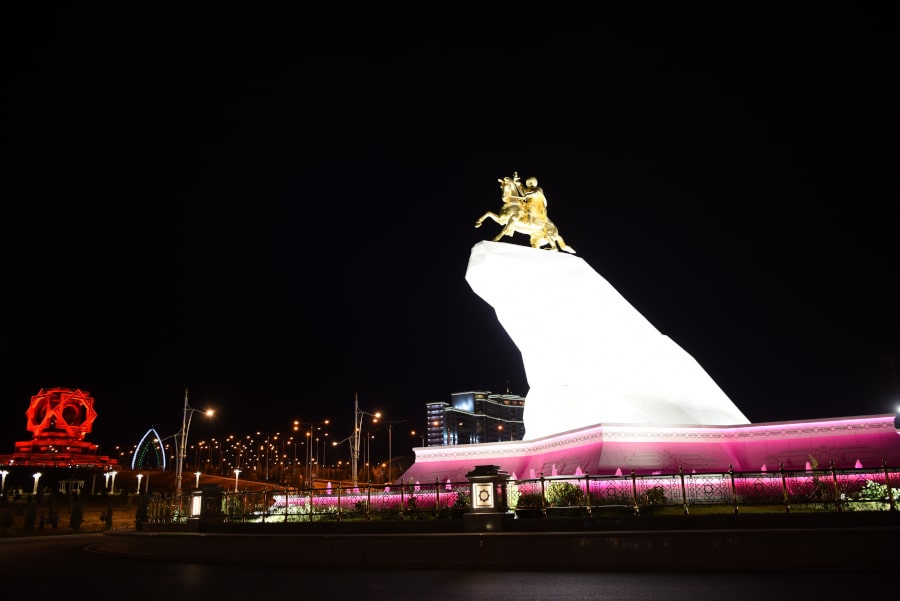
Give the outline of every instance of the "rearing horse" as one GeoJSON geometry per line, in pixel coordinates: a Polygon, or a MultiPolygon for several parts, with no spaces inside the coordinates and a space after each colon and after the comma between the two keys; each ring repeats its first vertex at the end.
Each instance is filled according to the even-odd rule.
{"type": "Polygon", "coordinates": [[[502,192],[502,205],[500,213],[487,212],[476,221],[475,228],[481,227],[485,219],[490,218],[504,227],[492,241],[498,241],[504,236],[512,236],[516,232],[529,235],[532,248],[542,248],[547,244],[552,251],[562,250],[571,253],[575,253],[574,249],[567,245],[559,234],[557,228],[547,216],[543,200],[530,199],[526,191],[522,188],[518,174],[514,173],[513,177],[498,179],[502,192]]]}

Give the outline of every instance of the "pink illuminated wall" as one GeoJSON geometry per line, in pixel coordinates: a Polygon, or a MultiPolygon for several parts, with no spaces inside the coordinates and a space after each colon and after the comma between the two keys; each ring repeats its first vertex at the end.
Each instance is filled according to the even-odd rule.
{"type": "Polygon", "coordinates": [[[825,468],[833,462],[837,469],[880,466],[884,462],[893,467],[900,466],[900,438],[892,414],[882,415],[729,426],[666,426],[603,424],[531,440],[415,449],[416,461],[400,478],[403,482],[466,481],[465,474],[478,465],[497,465],[520,480],[555,475],[609,475],[634,471],[638,474],[672,473],[681,468],[690,473],[737,471],[776,471],[783,465],[786,470],[804,469],[808,461],[825,468]]]}

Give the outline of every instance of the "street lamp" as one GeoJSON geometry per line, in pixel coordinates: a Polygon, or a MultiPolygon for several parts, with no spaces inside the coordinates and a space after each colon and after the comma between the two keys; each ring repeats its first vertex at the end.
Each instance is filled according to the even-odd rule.
{"type": "Polygon", "coordinates": [[[237,493],[238,491],[238,481],[239,475],[242,471],[239,469],[234,469],[235,479],[235,485],[234,492],[237,493]]]}
{"type": "Polygon", "coordinates": [[[1,470],[3,471],[0,471],[0,479],[2,479],[2,482],[0,482],[0,495],[6,494],[5,493],[5,481],[7,476],[9,472],[5,470],[1,470]]]}
{"type": "Polygon", "coordinates": [[[144,475],[142,473],[138,473],[136,477],[137,477],[137,484],[138,482],[137,489],[137,494],[141,494],[141,481],[144,475]]]}
{"type": "Polygon", "coordinates": [[[33,474],[34,482],[33,494],[37,496],[38,488],[38,484],[39,480],[42,475],[41,472],[37,472],[33,474]]]}
{"type": "Polygon", "coordinates": [[[213,410],[200,411],[190,407],[188,400],[188,390],[186,387],[185,391],[182,428],[180,433],[181,437],[181,445],[180,450],[177,450],[176,485],[176,495],[180,496],[182,489],[182,474],[186,450],[186,444],[193,414],[194,412],[204,413],[209,416],[213,415],[213,410]]]}
{"type": "Polygon", "coordinates": [[[359,408],[358,399],[358,394],[355,394],[354,421],[354,431],[351,440],[352,461],[351,466],[353,485],[355,488],[358,484],[358,465],[360,450],[360,437],[361,433],[363,416],[368,415],[372,417],[377,421],[381,416],[380,411],[374,414],[363,411],[359,408]]]}
{"type": "Polygon", "coordinates": [[[388,426],[389,457],[388,466],[388,481],[392,483],[393,481],[393,475],[392,452],[392,425],[396,423],[403,423],[408,420],[398,420],[387,422],[388,426]]]}
{"type": "MultiPolygon", "coordinates": [[[[306,457],[306,472],[307,486],[313,489],[312,462],[317,459],[316,456],[318,452],[317,444],[318,438],[313,436],[313,432],[320,429],[324,426],[330,425],[330,420],[326,419],[319,422],[307,421],[307,428],[305,433],[306,457]],[[313,444],[316,444],[316,448],[313,448],[313,444]]],[[[294,430],[298,431],[303,420],[295,420],[294,425],[294,430]]]]}
{"type": "Polygon", "coordinates": [[[115,478],[117,474],[117,472],[116,471],[112,471],[110,472],[111,476],[111,494],[115,494],[115,478]]]}
{"type": "Polygon", "coordinates": [[[196,471],[198,472],[194,472],[195,478],[195,489],[198,488],[199,488],[199,481],[201,473],[200,471],[196,471]]]}

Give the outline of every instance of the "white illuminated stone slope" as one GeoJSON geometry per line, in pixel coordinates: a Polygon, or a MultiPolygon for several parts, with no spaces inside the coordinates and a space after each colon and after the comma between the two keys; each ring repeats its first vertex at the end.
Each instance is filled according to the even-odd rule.
{"type": "Polygon", "coordinates": [[[603,423],[690,425],[733,425],[750,423],[692,356],[658,331],[606,281],[578,256],[504,243],[484,241],[473,246],[465,279],[475,292],[495,309],[499,321],[520,350],[529,385],[524,412],[526,440],[603,423]]]}

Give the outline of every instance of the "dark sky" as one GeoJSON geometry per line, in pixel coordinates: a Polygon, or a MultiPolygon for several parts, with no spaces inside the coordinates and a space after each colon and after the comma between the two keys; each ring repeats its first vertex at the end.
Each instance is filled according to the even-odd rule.
{"type": "Polygon", "coordinates": [[[550,216],[568,243],[656,327],[693,355],[752,422],[890,413],[899,394],[890,357],[900,357],[897,272],[898,30],[885,5],[755,4],[752,9],[663,3],[624,13],[582,2],[582,10],[535,12],[519,4],[492,15],[449,3],[375,8],[338,7],[332,14],[250,3],[237,10],[144,7],[104,11],[91,7],[4,9],[4,305],[0,349],[6,396],[0,453],[27,437],[24,412],[39,389],[60,386],[91,391],[99,414],[89,439],[106,446],[135,444],[150,425],[165,436],[178,430],[185,386],[195,408],[216,407],[215,421],[194,420],[191,438],[288,429],[293,419],[332,419],[334,437],[350,434],[355,392],[362,408],[421,430],[425,404],[471,388],[528,393],[521,357],[492,312],[464,281],[471,246],[498,233],[496,224],[472,227],[480,214],[500,207],[499,177],[536,175],[549,200],[550,216]]]}

